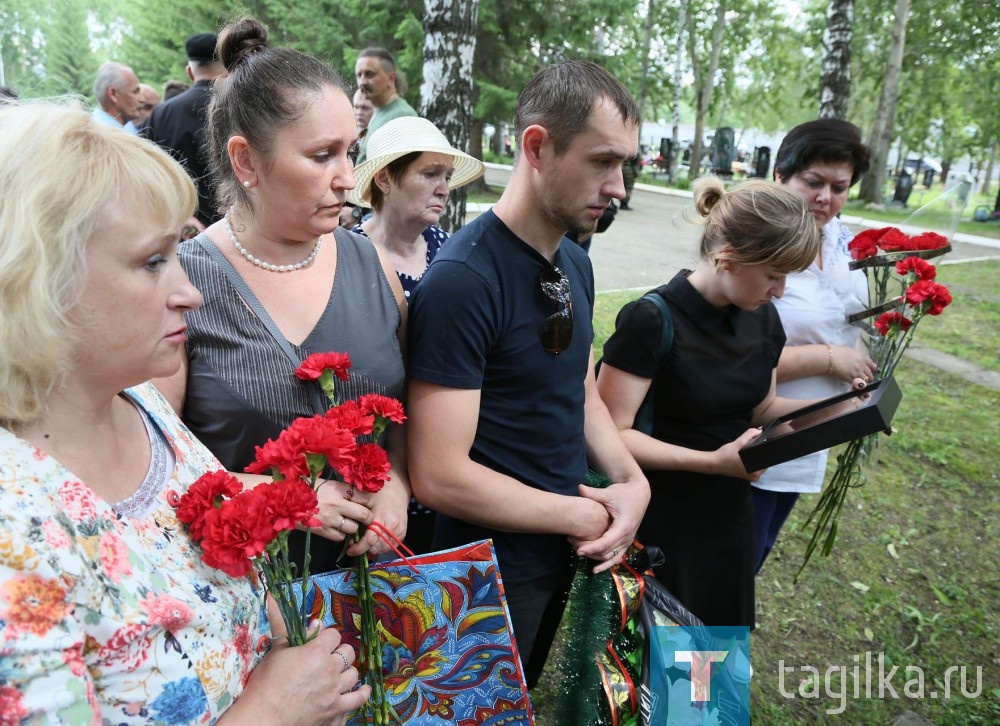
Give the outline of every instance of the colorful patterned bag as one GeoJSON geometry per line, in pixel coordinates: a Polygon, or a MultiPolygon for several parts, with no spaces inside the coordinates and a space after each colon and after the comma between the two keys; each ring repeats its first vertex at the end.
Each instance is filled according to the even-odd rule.
{"type": "MultiPolygon", "coordinates": [[[[473,726],[477,724],[534,725],[534,720],[501,580],[492,542],[485,540],[454,549],[371,565],[376,615],[383,633],[383,667],[387,697],[403,723],[415,726],[473,726]]],[[[354,571],[342,570],[311,577],[325,601],[324,625],[335,625],[349,644],[358,649],[360,611],[353,584],[354,571]]],[[[364,722],[359,712],[351,715],[347,726],[359,726],[364,722]]]]}

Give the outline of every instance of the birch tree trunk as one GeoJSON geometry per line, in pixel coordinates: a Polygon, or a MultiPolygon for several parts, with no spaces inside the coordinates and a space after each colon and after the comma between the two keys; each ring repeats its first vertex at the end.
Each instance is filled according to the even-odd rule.
{"type": "Polygon", "coordinates": [[[726,4],[725,0],[720,0],[717,6],[710,47],[708,67],[702,69],[697,56],[696,31],[693,14],[689,15],[689,50],[695,79],[696,101],[696,119],[694,137],[692,144],[689,172],[689,179],[693,181],[698,175],[700,171],[705,121],[711,102],[714,80],[719,67],[725,24],[726,4]]]}
{"type": "Polygon", "coordinates": [[[871,139],[869,144],[872,150],[870,171],[862,178],[860,197],[864,202],[882,204],[882,191],[885,183],[888,152],[894,135],[894,122],[905,43],[906,28],[909,11],[909,0],[896,0],[895,15],[891,31],[891,42],[887,67],[877,110],[871,139]]]}
{"type": "Polygon", "coordinates": [[[687,22],[687,12],[688,0],[680,0],[679,15],[675,41],[676,51],[673,78],[672,121],[672,140],[670,151],[668,170],[669,185],[674,185],[676,180],[679,156],[679,141],[680,107],[681,85],[683,80],[684,38],[685,27],[687,22]]]}
{"type": "Polygon", "coordinates": [[[653,29],[654,23],[656,0],[649,0],[648,4],[641,49],[640,91],[638,101],[640,129],[641,136],[641,124],[645,117],[645,108],[648,97],[648,80],[653,29]]]}
{"type": "Polygon", "coordinates": [[[820,83],[820,101],[819,118],[847,119],[851,88],[851,48],[853,32],[854,0],[830,0],[827,11],[827,21],[823,37],[823,47],[824,53],[820,83]]]}
{"type": "Polygon", "coordinates": [[[981,193],[986,196],[990,196],[992,187],[992,179],[998,155],[998,142],[994,140],[990,145],[988,161],[986,169],[985,178],[982,186],[981,193]]]}
{"type": "MultiPolygon", "coordinates": [[[[423,80],[420,91],[420,115],[432,121],[455,148],[468,152],[473,113],[473,68],[479,0],[424,0],[424,23],[425,39],[423,57],[423,80]]],[[[464,222],[466,205],[466,188],[451,191],[440,225],[446,230],[452,232],[460,228],[464,222]]]]}

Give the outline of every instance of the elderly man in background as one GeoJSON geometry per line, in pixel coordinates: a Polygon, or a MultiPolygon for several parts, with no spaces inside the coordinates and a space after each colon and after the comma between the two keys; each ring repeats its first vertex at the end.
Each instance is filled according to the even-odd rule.
{"type": "Polygon", "coordinates": [[[93,111],[94,118],[101,123],[119,127],[133,134],[137,133],[136,123],[140,117],[141,91],[139,80],[131,68],[120,63],[110,61],[102,64],[97,72],[93,89],[98,106],[93,111]]]}
{"type": "Polygon", "coordinates": [[[212,96],[212,87],[215,79],[225,74],[225,68],[215,55],[217,37],[215,33],[198,33],[186,39],[187,73],[194,84],[191,88],[161,104],[154,110],[142,132],[143,136],[153,141],[180,161],[195,183],[198,191],[198,208],[195,216],[186,227],[199,232],[221,217],[214,204],[206,152],[205,130],[207,123],[207,109],[212,96]]]}
{"type": "Polygon", "coordinates": [[[149,118],[153,110],[160,102],[160,97],[158,92],[151,86],[144,83],[140,83],[140,97],[139,116],[135,123],[136,127],[141,127],[149,118]]]}
{"type": "Polygon", "coordinates": [[[365,137],[358,140],[359,153],[355,163],[360,164],[366,160],[366,140],[379,128],[395,118],[419,115],[402,96],[406,89],[405,84],[398,71],[392,54],[382,48],[365,48],[359,55],[355,68],[355,73],[359,91],[373,104],[374,112],[367,125],[365,137]]]}

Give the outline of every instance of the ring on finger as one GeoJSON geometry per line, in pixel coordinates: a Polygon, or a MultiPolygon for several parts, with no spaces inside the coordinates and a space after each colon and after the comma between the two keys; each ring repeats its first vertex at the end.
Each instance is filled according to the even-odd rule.
{"type": "Polygon", "coordinates": [[[618,550],[617,548],[613,548],[612,551],[613,556],[617,557],[618,555],[618,550]]]}
{"type": "Polygon", "coordinates": [[[344,663],[343,672],[346,672],[351,666],[351,665],[347,658],[345,654],[338,649],[334,649],[330,654],[335,654],[340,656],[344,663]]]}
{"type": "Polygon", "coordinates": [[[340,530],[346,519],[345,515],[341,515],[341,519],[337,525],[335,525],[335,529],[340,530]]]}

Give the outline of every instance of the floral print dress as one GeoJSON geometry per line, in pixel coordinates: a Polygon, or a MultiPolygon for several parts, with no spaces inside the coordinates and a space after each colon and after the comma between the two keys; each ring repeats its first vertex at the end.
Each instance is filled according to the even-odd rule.
{"type": "Polygon", "coordinates": [[[52,457],[0,427],[0,724],[50,722],[64,724],[212,724],[240,694],[251,672],[267,650],[270,633],[265,613],[263,589],[248,578],[235,579],[202,563],[198,546],[190,540],[167,500],[187,489],[203,472],[220,467],[214,458],[188,431],[150,383],[125,392],[165,435],[175,457],[173,472],[151,513],[137,518],[123,517],[52,457]]]}

